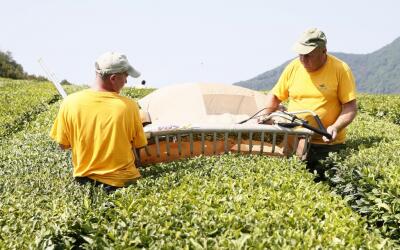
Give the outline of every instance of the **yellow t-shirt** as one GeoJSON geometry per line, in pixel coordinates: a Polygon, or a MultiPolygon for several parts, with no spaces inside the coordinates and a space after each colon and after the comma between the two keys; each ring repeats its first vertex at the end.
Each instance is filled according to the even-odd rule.
{"type": "MultiPolygon", "coordinates": [[[[342,110],[342,105],[356,99],[356,92],[355,81],[351,70],[347,64],[333,56],[328,54],[326,63],[321,68],[314,72],[307,72],[298,58],[292,61],[284,70],[278,82],[271,91],[279,100],[283,101],[289,98],[288,111],[311,110],[318,114],[325,128],[331,125],[335,122],[342,110]]],[[[338,134],[333,144],[343,143],[345,140],[345,128],[337,133],[338,134]]],[[[308,120],[309,124],[318,128],[318,126],[312,116],[308,115],[297,115],[302,118],[308,120]]],[[[322,136],[315,134],[311,143],[322,144],[327,144],[322,140],[322,136]]]]}
{"type": "Polygon", "coordinates": [[[88,89],[70,95],[63,101],[50,133],[51,137],[60,144],[71,147],[74,170],[73,175],[81,177],[85,176],[109,185],[120,187],[124,186],[136,178],[140,177],[140,174],[134,163],[135,159],[132,148],[139,148],[147,145],[147,140],[143,130],[139,114],[138,105],[132,100],[126,97],[121,96],[114,92],[101,92],[88,89]]]}

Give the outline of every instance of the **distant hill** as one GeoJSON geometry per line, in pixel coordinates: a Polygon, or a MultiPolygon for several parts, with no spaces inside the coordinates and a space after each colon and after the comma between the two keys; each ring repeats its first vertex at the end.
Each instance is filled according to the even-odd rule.
{"type": "Polygon", "coordinates": [[[41,76],[31,75],[25,72],[22,66],[13,59],[12,54],[10,51],[4,52],[0,51],[0,77],[15,79],[46,80],[48,80],[46,78],[41,76]]]}
{"type": "Polygon", "coordinates": [[[4,52],[0,51],[0,77],[10,78],[15,79],[22,79],[26,78],[26,74],[24,71],[22,66],[15,61],[12,57],[12,56],[11,52],[4,52]]]}
{"type": "MultiPolygon", "coordinates": [[[[391,93],[400,93],[400,37],[391,43],[376,51],[368,54],[352,54],[333,52],[327,52],[346,62],[352,69],[356,79],[358,92],[371,93],[380,93],[384,94],[391,93]]],[[[243,81],[233,84],[257,90],[269,90],[274,86],[284,68],[291,60],[289,60],[273,70],[267,71],[253,78],[246,81],[243,81]]]]}

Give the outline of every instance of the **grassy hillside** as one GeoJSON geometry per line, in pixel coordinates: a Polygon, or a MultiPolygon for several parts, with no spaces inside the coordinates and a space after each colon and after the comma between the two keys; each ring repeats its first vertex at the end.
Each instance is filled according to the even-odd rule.
{"type": "MultiPolygon", "coordinates": [[[[333,155],[325,164],[335,166],[328,183],[314,183],[312,174],[305,169],[304,163],[295,158],[288,159],[253,156],[226,155],[219,157],[201,157],[165,164],[158,164],[142,170],[143,178],[135,185],[107,195],[101,188],[77,185],[72,178],[72,169],[69,151],[61,151],[47,135],[61,101],[44,102],[46,107],[0,141],[0,248],[24,249],[29,248],[154,248],[190,248],[194,249],[209,248],[237,249],[242,248],[272,249],[291,248],[338,248],[342,249],[355,248],[375,249],[399,247],[400,212],[398,203],[400,174],[397,167],[400,161],[400,155],[395,153],[399,143],[400,127],[396,124],[396,118],[400,111],[393,111],[391,107],[397,107],[397,98],[381,96],[377,99],[390,105],[379,105],[373,95],[360,96],[361,112],[349,130],[348,148],[340,154],[333,155]],[[389,109],[391,115],[379,117],[375,114],[388,114],[389,109]]],[[[22,107],[14,116],[19,117],[41,103],[32,98],[32,105],[13,101],[22,107]]],[[[37,91],[33,96],[37,96],[46,91],[53,93],[50,86],[24,82],[37,91]]],[[[123,94],[137,98],[146,94],[141,90],[127,89],[123,94]]],[[[11,95],[18,100],[23,93],[11,95]]],[[[21,84],[11,81],[6,84],[21,84]]]]}

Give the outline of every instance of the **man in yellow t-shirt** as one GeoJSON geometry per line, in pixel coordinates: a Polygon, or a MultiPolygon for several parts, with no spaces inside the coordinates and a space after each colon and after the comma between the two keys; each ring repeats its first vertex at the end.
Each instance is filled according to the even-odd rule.
{"type": "Polygon", "coordinates": [[[73,175],[80,184],[91,182],[97,185],[102,184],[105,190],[112,191],[120,187],[124,187],[132,183],[141,176],[135,165],[134,149],[144,147],[147,143],[140,117],[137,103],[130,99],[119,95],[120,91],[126,83],[128,76],[139,77],[140,73],[130,65],[125,55],[114,52],[107,52],[99,57],[95,63],[96,73],[96,79],[94,84],[91,88],[70,95],[63,101],[50,133],[51,137],[64,149],[72,149],[72,161],[74,168],[73,175]]]}
{"type": "MultiPolygon", "coordinates": [[[[289,99],[288,111],[310,110],[315,112],[320,118],[328,133],[332,135],[332,140],[317,134],[312,138],[310,150],[307,156],[307,166],[312,172],[317,171],[319,175],[319,179],[325,179],[324,170],[318,162],[327,157],[329,152],[337,151],[343,147],[346,135],[345,129],[353,120],[357,113],[355,80],[350,68],[346,63],[327,53],[326,45],[327,41],[325,34],[316,28],[312,28],[304,32],[298,41],[294,44],[294,51],[300,55],[286,66],[277,83],[268,95],[267,108],[267,113],[277,110],[282,101],[289,99]]],[[[319,127],[311,115],[310,115],[301,117],[309,122],[310,126],[319,127]]]]}

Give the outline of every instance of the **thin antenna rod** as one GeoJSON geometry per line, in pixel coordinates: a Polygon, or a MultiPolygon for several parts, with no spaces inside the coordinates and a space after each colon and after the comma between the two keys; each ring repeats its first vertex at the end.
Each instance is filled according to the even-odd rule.
{"type": "Polygon", "coordinates": [[[66,93],[57,79],[54,73],[51,73],[51,72],[45,64],[42,58],[40,58],[39,57],[38,62],[46,74],[49,79],[57,89],[61,96],[65,99],[67,96],[67,94],[66,93]]]}

